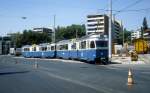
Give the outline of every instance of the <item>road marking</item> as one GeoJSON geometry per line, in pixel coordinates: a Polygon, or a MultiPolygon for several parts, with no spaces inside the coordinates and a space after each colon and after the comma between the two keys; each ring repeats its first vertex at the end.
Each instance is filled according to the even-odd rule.
{"type": "Polygon", "coordinates": [[[41,67],[41,68],[46,70],[46,73],[45,71],[41,71],[40,69],[40,72],[44,73],[51,77],[63,80],[69,82],[79,85],[93,89],[100,92],[108,93],[112,93],[113,91],[112,90],[114,89],[107,88],[100,86],[99,87],[88,84],[75,80],[71,79],[67,77],[65,77],[58,75],[48,72],[49,69],[47,68],[41,67]]]}

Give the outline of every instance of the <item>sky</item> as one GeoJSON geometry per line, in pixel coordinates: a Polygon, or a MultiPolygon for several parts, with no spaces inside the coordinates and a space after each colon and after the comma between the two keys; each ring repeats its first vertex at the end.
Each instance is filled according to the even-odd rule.
{"type": "MultiPolygon", "coordinates": [[[[21,32],[25,29],[32,29],[35,27],[45,27],[52,28],[54,23],[53,18],[54,20],[54,15],[56,15],[56,26],[67,26],[73,24],[86,24],[86,16],[89,14],[98,14],[96,13],[102,14],[106,14],[109,12],[103,10],[108,10],[109,0],[0,0],[0,36],[4,36],[8,33],[21,32]],[[26,17],[26,19],[22,19],[22,17],[26,17]]],[[[117,11],[124,9],[122,10],[139,10],[143,9],[150,8],[149,3],[150,5],[150,0],[112,0],[113,4],[113,14],[116,14],[116,18],[116,19],[121,20],[125,28],[129,30],[135,30],[141,26],[142,26],[143,18],[146,17],[149,25],[150,27],[150,9],[139,11],[135,11],[121,12],[117,14],[116,10],[117,11]]]]}

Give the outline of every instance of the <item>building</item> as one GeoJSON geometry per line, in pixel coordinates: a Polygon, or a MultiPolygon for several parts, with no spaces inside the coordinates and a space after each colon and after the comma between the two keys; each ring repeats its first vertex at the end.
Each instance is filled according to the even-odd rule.
{"type": "Polygon", "coordinates": [[[41,28],[33,28],[33,31],[41,33],[48,33],[46,34],[50,35],[54,32],[52,32],[52,29],[48,28],[43,28],[45,27],[41,28]]]}
{"type": "Polygon", "coordinates": [[[150,41],[150,28],[144,31],[144,35],[143,35],[146,40],[150,41]]]}
{"type": "Polygon", "coordinates": [[[136,31],[131,32],[131,40],[137,39],[141,37],[141,29],[137,29],[136,31]]]}
{"type": "Polygon", "coordinates": [[[11,40],[9,36],[3,36],[5,37],[0,37],[0,52],[1,56],[3,54],[9,54],[9,50],[11,46],[11,40]]]}
{"type": "Polygon", "coordinates": [[[108,29],[109,21],[108,23],[109,19],[107,15],[102,15],[96,14],[98,15],[88,15],[87,18],[87,20],[86,32],[87,36],[89,34],[95,33],[108,34],[108,29]]]}
{"type": "MultiPolygon", "coordinates": [[[[87,36],[89,34],[96,33],[100,34],[99,33],[101,34],[108,35],[109,27],[109,17],[107,15],[103,14],[104,15],[96,14],[94,15],[88,15],[87,18],[86,32],[87,36]]],[[[121,33],[122,33],[123,26],[121,21],[119,21],[114,18],[113,17],[112,24],[112,39],[114,43],[118,43],[119,35],[121,33]]]]}
{"type": "Polygon", "coordinates": [[[2,41],[0,41],[0,55],[2,55],[2,41]]]}
{"type": "Polygon", "coordinates": [[[120,33],[123,33],[123,26],[121,21],[117,20],[114,18],[112,21],[112,35],[113,43],[118,43],[118,42],[120,38],[118,37],[120,37],[120,33]]]}

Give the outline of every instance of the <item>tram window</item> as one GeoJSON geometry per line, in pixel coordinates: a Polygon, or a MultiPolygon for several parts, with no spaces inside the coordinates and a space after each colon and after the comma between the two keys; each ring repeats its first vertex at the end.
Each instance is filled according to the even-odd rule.
{"type": "Polygon", "coordinates": [[[42,51],[46,51],[47,49],[47,47],[42,47],[42,49],[41,47],[42,51]]]}
{"type": "Polygon", "coordinates": [[[51,46],[51,50],[55,50],[55,47],[53,46],[51,46]]]}
{"type": "Polygon", "coordinates": [[[57,45],[56,48],[58,50],[60,50],[60,45],[57,45]]]}
{"type": "Polygon", "coordinates": [[[84,42],[81,42],[80,47],[80,49],[85,49],[86,47],[86,41],[82,41],[84,42]]]}
{"type": "Polygon", "coordinates": [[[60,50],[68,50],[68,44],[64,44],[66,45],[60,45],[60,50]]]}
{"type": "Polygon", "coordinates": [[[68,50],[68,44],[65,44],[64,46],[64,50],[68,50]]]}
{"type": "Polygon", "coordinates": [[[106,41],[96,41],[96,44],[97,48],[102,47],[107,47],[108,45],[106,41]]]}
{"type": "Polygon", "coordinates": [[[59,48],[59,50],[63,50],[63,45],[60,45],[59,48]]]}
{"type": "Polygon", "coordinates": [[[33,46],[32,51],[36,51],[36,47],[34,47],[33,46]]]}
{"type": "Polygon", "coordinates": [[[29,48],[24,48],[24,51],[29,51],[29,48]]]}
{"type": "Polygon", "coordinates": [[[91,41],[90,44],[90,48],[95,48],[95,44],[94,41],[91,41]]]}
{"type": "Polygon", "coordinates": [[[47,47],[47,50],[50,50],[50,47],[47,47]]]}
{"type": "Polygon", "coordinates": [[[74,43],[71,45],[71,49],[74,50],[76,49],[76,43],[74,43]]]}

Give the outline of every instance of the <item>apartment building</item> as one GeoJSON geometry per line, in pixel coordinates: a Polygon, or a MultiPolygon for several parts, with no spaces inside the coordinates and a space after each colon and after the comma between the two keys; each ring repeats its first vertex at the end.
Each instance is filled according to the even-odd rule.
{"type": "Polygon", "coordinates": [[[9,50],[11,46],[11,41],[9,36],[2,36],[4,37],[0,37],[0,55],[4,54],[8,54],[9,52],[9,50]]]}
{"type": "MultiPolygon", "coordinates": [[[[88,34],[97,33],[107,35],[108,35],[109,27],[109,16],[105,15],[106,14],[100,15],[101,14],[96,14],[94,15],[88,15],[87,17],[86,32],[87,36],[88,34]]],[[[113,18],[112,23],[112,38],[114,43],[118,43],[117,42],[119,38],[119,33],[122,33],[122,30],[123,26],[121,21],[115,20],[115,18],[113,18]]]]}
{"type": "Polygon", "coordinates": [[[48,33],[46,34],[51,35],[53,33],[52,30],[53,29],[47,28],[41,27],[43,28],[33,28],[33,31],[41,33],[48,33]]]}
{"type": "Polygon", "coordinates": [[[108,29],[109,21],[108,23],[109,19],[107,15],[100,15],[96,14],[98,15],[88,15],[87,18],[86,33],[87,34],[95,33],[108,34],[108,29]]]}
{"type": "Polygon", "coordinates": [[[131,40],[140,38],[141,36],[141,29],[137,29],[136,31],[131,32],[131,40]]]}
{"type": "Polygon", "coordinates": [[[123,26],[121,21],[114,19],[112,21],[112,38],[114,43],[117,43],[119,39],[120,35],[121,32],[122,34],[123,30],[123,26]]]}

